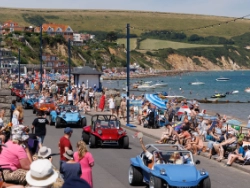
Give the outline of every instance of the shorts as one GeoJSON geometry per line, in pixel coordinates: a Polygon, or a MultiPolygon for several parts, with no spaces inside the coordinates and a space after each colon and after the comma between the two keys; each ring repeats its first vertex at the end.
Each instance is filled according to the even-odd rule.
{"type": "Polygon", "coordinates": [[[118,110],[120,109],[120,106],[115,106],[115,109],[118,110]]]}
{"type": "Polygon", "coordinates": [[[43,144],[45,136],[45,135],[41,136],[37,136],[37,139],[40,144],[43,144]]]}

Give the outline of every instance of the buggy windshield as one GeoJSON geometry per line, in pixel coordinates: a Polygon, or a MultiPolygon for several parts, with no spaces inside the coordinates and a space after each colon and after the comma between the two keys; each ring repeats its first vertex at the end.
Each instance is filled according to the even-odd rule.
{"type": "Polygon", "coordinates": [[[119,122],[115,121],[106,121],[102,120],[104,121],[98,120],[100,121],[96,121],[94,127],[95,125],[95,128],[110,129],[119,129],[119,122]]]}

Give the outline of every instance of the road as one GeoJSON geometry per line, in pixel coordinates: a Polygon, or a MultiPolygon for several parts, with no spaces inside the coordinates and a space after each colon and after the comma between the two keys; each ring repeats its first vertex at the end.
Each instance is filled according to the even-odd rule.
{"type": "MultiPolygon", "coordinates": [[[[112,188],[127,188],[131,187],[128,183],[128,168],[130,164],[129,159],[139,154],[142,150],[138,139],[131,137],[134,135],[134,131],[126,130],[129,136],[130,142],[130,149],[106,148],[102,148],[92,149],[88,150],[93,154],[95,161],[95,165],[93,168],[93,179],[95,188],[101,188],[105,187],[112,188]]],[[[204,168],[210,173],[210,177],[212,182],[212,188],[249,188],[250,181],[249,178],[249,174],[243,172],[230,167],[225,167],[225,165],[209,159],[200,156],[196,156],[194,160],[199,159],[202,163],[196,167],[199,168],[204,168]]],[[[48,125],[47,128],[47,136],[46,134],[44,145],[51,148],[53,153],[58,153],[58,142],[60,138],[63,134],[63,129],[57,129],[53,126],[48,125]]],[[[24,125],[31,125],[35,117],[31,109],[27,109],[29,110],[25,110],[24,117],[24,125]]],[[[72,145],[75,151],[76,149],[76,144],[81,138],[81,129],[74,128],[74,131],[71,140],[72,145]]],[[[144,136],[144,140],[145,144],[154,143],[154,139],[144,136]]],[[[53,163],[57,168],[59,164],[59,156],[53,156],[53,163]]],[[[87,116],[87,122],[90,122],[90,116],[87,116]]],[[[141,186],[140,188],[144,188],[147,186],[141,186]]]]}

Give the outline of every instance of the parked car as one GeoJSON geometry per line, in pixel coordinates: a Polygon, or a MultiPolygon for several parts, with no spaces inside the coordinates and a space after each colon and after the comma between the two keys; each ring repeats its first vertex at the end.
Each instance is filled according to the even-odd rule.
{"type": "Polygon", "coordinates": [[[57,110],[52,110],[50,113],[49,119],[50,121],[50,125],[55,124],[56,129],[57,128],[68,125],[77,125],[80,127],[85,127],[87,123],[87,120],[85,116],[83,115],[81,115],[81,111],[79,111],[78,107],[73,105],[59,105],[57,108],[57,110]]]}
{"type": "Polygon", "coordinates": [[[34,103],[33,108],[33,114],[35,114],[39,111],[43,112],[45,114],[50,115],[50,113],[51,111],[56,109],[56,105],[54,100],[53,99],[49,97],[45,98],[44,97],[40,97],[38,102],[34,103]]]}
{"type": "Polygon", "coordinates": [[[26,92],[25,97],[23,97],[21,102],[24,109],[33,108],[34,103],[38,102],[39,100],[39,93],[35,92],[26,92]]]}
{"type": "Polygon", "coordinates": [[[195,164],[199,164],[201,162],[197,160],[194,164],[192,153],[189,151],[178,149],[181,148],[177,145],[165,144],[150,144],[145,146],[147,151],[151,153],[152,156],[151,160],[146,157],[146,153],[143,152],[134,158],[129,159],[131,164],[129,168],[128,179],[130,185],[134,186],[142,184],[143,182],[149,185],[150,188],[163,188],[161,187],[170,188],[174,187],[207,188],[211,188],[211,184],[208,172],[203,169],[199,170],[197,169],[195,164]]]}
{"type": "Polygon", "coordinates": [[[87,145],[88,143],[90,148],[94,148],[98,146],[110,145],[117,146],[124,148],[129,148],[129,138],[125,130],[121,128],[121,124],[117,117],[113,115],[97,115],[99,114],[92,116],[91,123],[91,125],[83,127],[82,136],[83,141],[87,143],[87,145]]]}

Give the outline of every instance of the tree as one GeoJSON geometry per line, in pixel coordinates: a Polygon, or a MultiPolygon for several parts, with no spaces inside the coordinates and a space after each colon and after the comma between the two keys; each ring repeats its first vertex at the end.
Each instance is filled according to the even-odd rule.
{"type": "Polygon", "coordinates": [[[117,39],[117,33],[113,32],[115,31],[110,31],[112,32],[107,33],[106,40],[110,42],[116,41],[117,39]]]}

